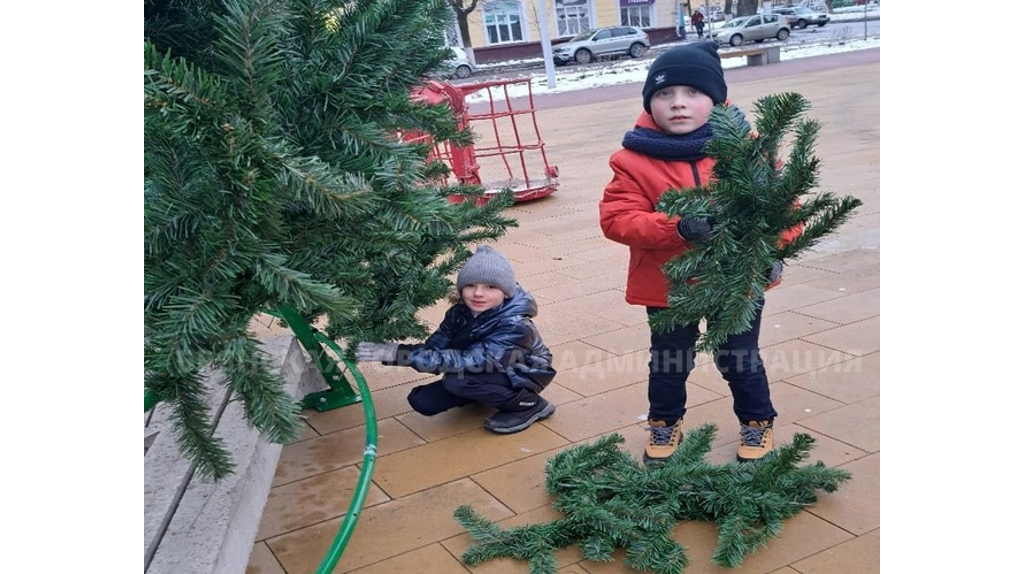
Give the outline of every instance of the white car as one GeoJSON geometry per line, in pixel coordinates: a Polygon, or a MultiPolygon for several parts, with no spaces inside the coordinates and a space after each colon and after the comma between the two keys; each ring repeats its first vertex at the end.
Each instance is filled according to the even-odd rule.
{"type": "Polygon", "coordinates": [[[781,7],[772,9],[773,13],[781,15],[785,18],[789,26],[795,29],[803,29],[812,24],[821,27],[830,22],[830,16],[826,13],[817,11],[810,8],[802,7],[781,7]]]}
{"type": "Polygon", "coordinates": [[[565,65],[570,63],[587,64],[601,57],[621,55],[627,55],[633,58],[639,58],[647,52],[651,45],[648,34],[638,27],[632,26],[612,26],[583,32],[571,38],[566,42],[553,46],[553,61],[555,65],[565,65]]]}
{"type": "Polygon", "coordinates": [[[453,55],[445,63],[445,68],[450,69],[454,77],[461,79],[467,78],[474,73],[475,69],[472,63],[469,61],[468,56],[464,49],[460,47],[449,47],[453,55]]]}

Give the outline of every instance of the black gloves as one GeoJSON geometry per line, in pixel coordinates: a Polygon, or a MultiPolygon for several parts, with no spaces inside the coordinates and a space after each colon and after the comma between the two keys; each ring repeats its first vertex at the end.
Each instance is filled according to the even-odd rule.
{"type": "Polygon", "coordinates": [[[765,276],[769,284],[774,283],[780,279],[783,271],[783,263],[780,259],[773,262],[773,263],[770,269],[765,272],[765,276]]]}
{"type": "Polygon", "coordinates": [[[699,218],[682,218],[677,224],[677,230],[680,236],[688,241],[697,242],[702,242],[708,240],[715,225],[715,219],[712,217],[703,217],[699,218]]]}

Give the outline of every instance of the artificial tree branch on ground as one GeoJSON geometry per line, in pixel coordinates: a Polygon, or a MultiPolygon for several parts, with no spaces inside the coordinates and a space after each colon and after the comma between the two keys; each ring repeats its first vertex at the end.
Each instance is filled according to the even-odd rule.
{"type": "Polygon", "coordinates": [[[784,521],[817,501],[816,491],[836,492],[852,475],[844,469],[826,467],[823,462],[802,466],[815,442],[811,435],[797,433],[790,444],[779,447],[757,462],[715,465],[706,461],[716,429],[709,423],[687,434],[674,454],[661,466],[648,468],[620,448],[625,439],[617,433],[565,450],[548,460],[546,486],[554,507],[565,517],[545,524],[525,525],[502,529],[467,506],[458,507],[454,517],[476,541],[463,555],[462,560],[472,566],[494,558],[505,557],[529,562],[531,574],[557,574],[556,551],[577,544],[585,560],[610,562],[617,547],[625,550],[624,564],[635,570],[669,574],[680,574],[690,561],[683,547],[670,536],[678,521],[696,520],[716,523],[720,534],[712,563],[731,568],[741,565],[745,557],[781,534],[784,521]]]}

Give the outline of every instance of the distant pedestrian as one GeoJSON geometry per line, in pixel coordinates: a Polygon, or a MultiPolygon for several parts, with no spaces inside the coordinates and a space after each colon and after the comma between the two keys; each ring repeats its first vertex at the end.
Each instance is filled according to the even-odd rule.
{"type": "Polygon", "coordinates": [[[692,15],[691,20],[699,38],[704,38],[704,16],[698,8],[692,15]]]}

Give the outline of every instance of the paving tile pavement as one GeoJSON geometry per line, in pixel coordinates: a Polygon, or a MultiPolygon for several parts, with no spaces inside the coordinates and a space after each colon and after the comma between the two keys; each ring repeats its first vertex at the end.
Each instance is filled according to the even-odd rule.
{"type": "MultiPolygon", "coordinates": [[[[639,112],[639,85],[632,95],[537,110],[549,159],[561,168],[560,186],[554,196],[510,208],[521,223],[496,245],[514,262],[518,280],[542,302],[536,324],[555,353],[560,375],[544,395],[559,407],[555,415],[516,435],[498,436],[481,429],[489,410],[475,406],[428,418],[413,413],[403,398],[410,388],[430,378],[408,370],[368,366],[363,372],[372,389],[380,426],[379,457],[364,511],[335,573],[527,573],[526,563],[500,559],[469,568],[458,559],[472,541],[451,516],[456,506],[468,504],[504,527],[550,521],[557,516],[543,487],[545,461],[561,450],[615,431],[625,436],[627,448],[638,455],[644,443],[646,325],[643,310],[624,303],[626,248],[604,239],[597,224],[597,202],[610,175],[606,162],[639,112]]],[[[812,102],[811,115],[822,122],[816,153],[822,160],[821,189],[858,197],[865,203],[848,223],[786,269],[785,283],[767,295],[762,344],[777,409],[777,441],[788,442],[796,432],[811,434],[817,441],[811,458],[850,470],[854,478],[837,493],[820,495],[818,503],[788,520],[779,536],[733,571],[739,574],[867,574],[880,572],[880,62],[876,51],[852,62],[838,56],[806,73],[793,61],[748,71],[740,68],[727,71],[730,98],[747,111],[759,96],[782,91],[800,92],[812,102]]],[[[310,574],[317,571],[346,512],[361,464],[365,428],[360,405],[322,413],[307,411],[308,430],[299,441],[285,446],[246,574],[310,574]]],[[[732,459],[737,439],[728,389],[705,357],[690,380],[690,409],[683,430],[711,422],[721,429],[710,456],[716,463],[732,459]]],[[[726,571],[710,563],[718,534],[712,524],[680,523],[672,536],[689,550],[691,574],[726,571]]],[[[576,548],[556,553],[560,571],[567,574],[615,574],[635,571],[623,566],[621,551],[610,564],[584,561],[576,548]]],[[[424,319],[436,325],[444,310],[442,306],[424,310],[424,319]]]]}

